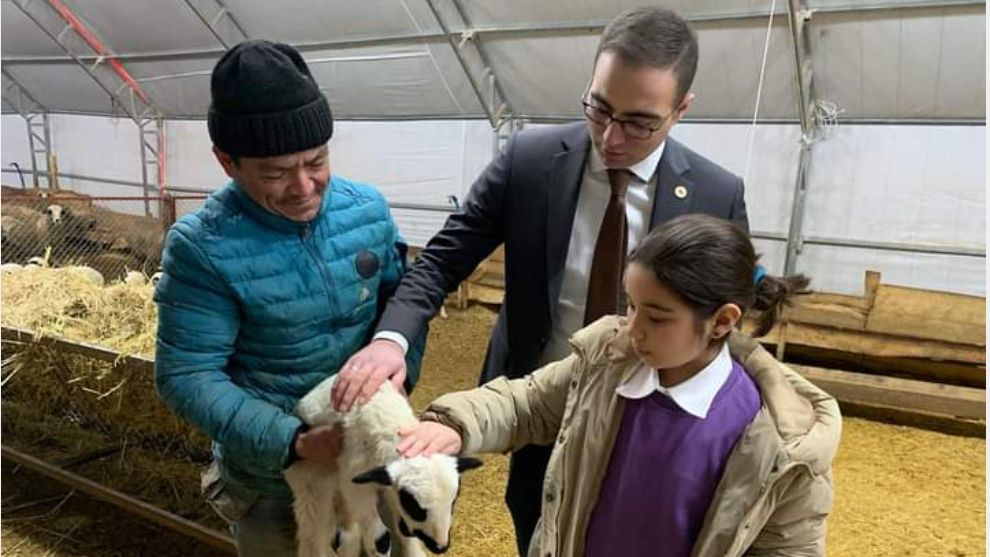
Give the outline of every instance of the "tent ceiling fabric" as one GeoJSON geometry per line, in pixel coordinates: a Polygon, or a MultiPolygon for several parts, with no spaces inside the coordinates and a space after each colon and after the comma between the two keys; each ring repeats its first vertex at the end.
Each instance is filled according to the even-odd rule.
{"type": "MultiPolygon", "coordinates": [[[[339,118],[483,117],[484,110],[425,0],[371,0],[364,2],[297,0],[225,0],[248,36],[284,41],[303,46],[304,54],[339,118]],[[391,37],[373,44],[330,48],[313,43],[391,37]]],[[[883,0],[895,8],[857,11],[841,0],[813,0],[809,4],[824,11],[814,14],[810,23],[816,97],[836,104],[843,119],[985,119],[985,5],[953,2],[927,9],[907,0],[883,0]]],[[[642,4],[641,0],[623,0],[607,4],[596,0],[459,0],[465,17],[486,54],[515,114],[536,118],[579,117],[578,99],[587,84],[601,24],[623,8],[642,4]]],[[[203,118],[209,103],[209,72],[223,47],[184,1],[63,0],[122,60],[166,117],[203,118]]],[[[701,59],[694,89],[698,96],[689,116],[697,118],[751,119],[764,43],[769,2],[710,0],[679,0],[667,4],[695,23],[701,45],[701,59]]],[[[2,0],[2,55],[5,68],[24,88],[52,111],[113,114],[110,98],[9,0],[2,0]]],[[[796,99],[793,56],[786,16],[776,16],[773,25],[760,114],[764,118],[795,120],[796,99]]],[[[448,26],[456,32],[466,25],[451,0],[438,0],[448,26]]],[[[778,14],[787,6],[779,0],[778,14]]]]}
{"type": "Polygon", "coordinates": [[[10,66],[5,68],[21,86],[44,107],[51,111],[84,112],[104,114],[114,114],[114,108],[110,96],[76,64],[61,64],[57,66],[10,66]]]}
{"type": "Polygon", "coordinates": [[[347,37],[369,37],[439,31],[439,27],[424,0],[365,0],[361,2],[346,1],[282,0],[275,2],[268,0],[227,0],[227,4],[251,37],[290,42],[315,42],[347,37]]]}
{"type": "Polygon", "coordinates": [[[963,9],[934,8],[914,11],[911,18],[893,18],[884,13],[844,14],[825,14],[815,21],[813,62],[816,73],[817,96],[837,103],[847,117],[872,118],[964,118],[985,118],[985,16],[983,8],[971,7],[963,9]]]}
{"type": "Polygon", "coordinates": [[[207,48],[217,46],[217,41],[209,30],[182,0],[153,1],[89,0],[76,0],[65,2],[84,23],[115,53],[129,52],[140,53],[187,48],[207,48]]]}

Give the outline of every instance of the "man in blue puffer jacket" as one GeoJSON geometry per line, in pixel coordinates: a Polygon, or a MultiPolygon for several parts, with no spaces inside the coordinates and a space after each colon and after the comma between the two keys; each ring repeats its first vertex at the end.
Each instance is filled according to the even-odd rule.
{"type": "MultiPolygon", "coordinates": [[[[155,382],[162,398],[176,414],[196,425],[213,439],[214,464],[204,476],[203,490],[211,505],[230,523],[240,555],[295,555],[291,494],[281,474],[296,459],[311,459],[333,465],[340,448],[340,432],[327,426],[308,428],[291,412],[299,398],[328,376],[336,374],[349,356],[368,342],[381,309],[405,270],[405,247],[382,195],[372,188],[330,174],[328,145],[333,126],[330,108],[299,53],[289,45],[248,40],[225,53],[213,70],[208,124],[216,158],[232,181],[211,196],[201,209],[180,219],[168,233],[163,256],[164,272],[155,292],[159,313],[155,382]]],[[[422,355],[422,338],[410,348],[397,338],[395,351],[408,350],[409,375],[394,382],[412,388],[422,355]]]]}

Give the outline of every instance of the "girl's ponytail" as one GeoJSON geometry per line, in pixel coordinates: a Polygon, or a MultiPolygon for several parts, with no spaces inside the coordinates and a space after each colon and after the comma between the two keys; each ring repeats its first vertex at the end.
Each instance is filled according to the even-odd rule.
{"type": "Polygon", "coordinates": [[[808,288],[810,282],[808,278],[800,274],[787,277],[779,277],[768,275],[763,275],[758,280],[755,286],[755,298],[752,308],[760,313],[757,319],[757,328],[752,332],[752,337],[761,337],[770,331],[779,317],[785,306],[791,305],[793,296],[811,292],[808,288]]]}

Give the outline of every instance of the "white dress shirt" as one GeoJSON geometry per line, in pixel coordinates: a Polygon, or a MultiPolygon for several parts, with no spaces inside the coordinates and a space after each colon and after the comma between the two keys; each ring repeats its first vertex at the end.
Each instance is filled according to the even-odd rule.
{"type": "MultiPolygon", "coordinates": [[[[540,365],[565,358],[571,351],[568,338],[583,325],[590,274],[595,247],[601,224],[611,193],[606,167],[596,149],[592,145],[583,176],[575,216],[572,227],[558,304],[551,310],[555,312],[554,327],[540,360],[540,365]]],[[[656,187],[656,173],[665,145],[665,141],[643,160],[629,168],[633,175],[629,183],[626,195],[627,248],[631,252],[648,233],[653,209],[656,187]]]]}
{"type": "Polygon", "coordinates": [[[663,387],[659,381],[659,372],[642,362],[638,368],[625,382],[616,388],[616,393],[627,399],[639,399],[644,398],[658,391],[668,396],[684,411],[701,419],[706,418],[716,395],[728,379],[733,366],[728,347],[728,343],[724,343],[719,353],[713,361],[699,372],[685,381],[669,388],[663,387]]]}

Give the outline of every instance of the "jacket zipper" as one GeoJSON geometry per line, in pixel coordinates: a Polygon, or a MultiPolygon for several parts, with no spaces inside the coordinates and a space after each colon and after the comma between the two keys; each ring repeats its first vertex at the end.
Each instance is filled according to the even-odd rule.
{"type": "Polygon", "coordinates": [[[328,300],[331,315],[337,315],[339,314],[335,298],[333,285],[330,279],[330,275],[316,247],[310,239],[310,225],[306,224],[300,230],[300,240],[315,263],[323,280],[328,300]]]}

